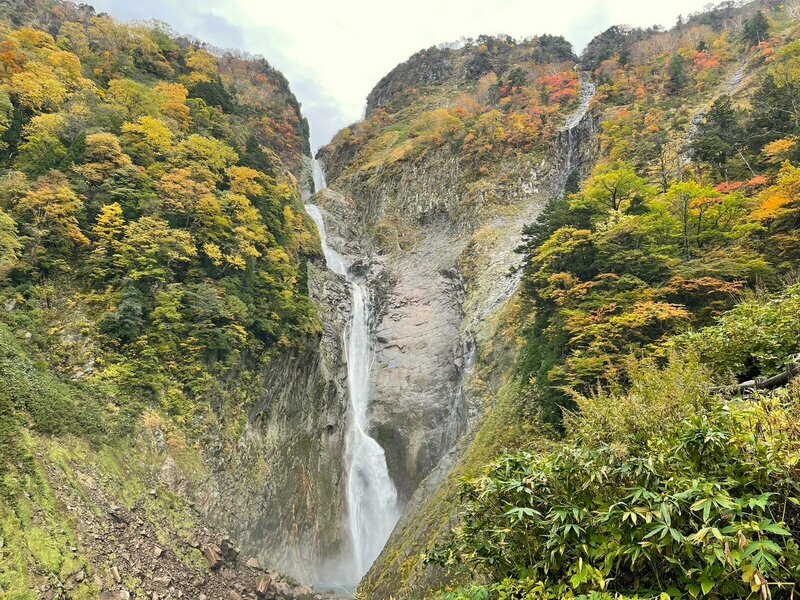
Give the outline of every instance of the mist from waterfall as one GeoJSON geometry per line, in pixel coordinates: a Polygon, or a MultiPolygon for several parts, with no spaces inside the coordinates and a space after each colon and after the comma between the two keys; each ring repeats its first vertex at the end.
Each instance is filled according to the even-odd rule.
{"type": "MultiPolygon", "coordinates": [[[[389,475],[384,450],[369,434],[370,373],[373,359],[369,322],[371,302],[368,290],[350,275],[348,261],[338,252],[329,246],[324,221],[320,210],[315,204],[307,203],[306,209],[318,228],[327,265],[332,271],[344,277],[350,286],[352,297],[352,315],[345,341],[349,396],[349,420],[346,435],[345,467],[347,476],[347,525],[351,541],[351,557],[343,557],[339,567],[339,578],[346,584],[356,584],[366,572],[379,554],[399,518],[396,489],[389,475]]],[[[318,192],[326,187],[325,176],[318,162],[313,160],[314,191],[318,192]]]]}

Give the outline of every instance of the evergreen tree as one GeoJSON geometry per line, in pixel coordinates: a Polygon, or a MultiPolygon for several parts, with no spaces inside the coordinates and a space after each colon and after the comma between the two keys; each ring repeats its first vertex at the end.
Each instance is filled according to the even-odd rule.
{"type": "Polygon", "coordinates": [[[800,99],[800,88],[793,86],[778,87],[772,75],[768,75],[752,97],[752,110],[747,124],[748,140],[748,147],[755,151],[759,151],[765,144],[775,140],[800,134],[800,132],[791,116],[800,99]]]}
{"type": "Polygon", "coordinates": [[[749,46],[756,46],[766,39],[769,27],[768,21],[762,12],[758,11],[752,18],[745,21],[742,37],[749,46]]]}
{"type": "Polygon", "coordinates": [[[680,54],[676,54],[671,61],[669,65],[669,76],[668,89],[671,94],[676,94],[686,87],[689,81],[689,78],[686,72],[684,59],[680,54]]]}
{"type": "Polygon", "coordinates": [[[515,67],[509,74],[509,86],[513,88],[520,88],[526,85],[526,75],[524,70],[519,67],[515,67]]]}
{"type": "Polygon", "coordinates": [[[737,151],[742,136],[736,112],[733,107],[729,96],[723,95],[715,101],[699,127],[691,146],[692,155],[695,159],[710,163],[717,173],[726,176],[727,172],[726,166],[729,160],[737,151]]]}

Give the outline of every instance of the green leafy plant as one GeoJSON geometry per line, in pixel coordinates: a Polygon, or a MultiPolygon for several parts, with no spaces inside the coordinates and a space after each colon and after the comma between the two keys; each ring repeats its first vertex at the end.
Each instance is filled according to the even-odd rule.
{"type": "MultiPolygon", "coordinates": [[[[542,455],[524,452],[502,456],[479,477],[463,484],[461,521],[449,545],[438,550],[429,559],[443,565],[462,565],[481,580],[514,582],[516,592],[501,592],[503,584],[493,584],[489,597],[577,597],[594,592],[644,597],[747,597],[750,593],[776,594],[780,590],[790,591],[800,574],[800,550],[796,542],[800,484],[792,474],[800,441],[794,423],[800,408],[795,387],[791,392],[753,402],[728,402],[708,396],[704,407],[695,405],[692,393],[672,406],[673,415],[663,417],[662,422],[605,418],[608,429],[593,436],[585,435],[593,426],[575,427],[572,436],[556,451],[542,455]]],[[[597,410],[609,416],[629,409],[626,404],[611,405],[612,397],[602,395],[583,407],[595,426],[597,410]]],[[[681,377],[689,387],[697,372],[694,367],[674,365],[665,379],[681,377]]],[[[657,367],[640,368],[639,378],[650,376],[649,387],[657,386],[657,367]]],[[[643,405],[643,413],[657,408],[643,405]]]]}

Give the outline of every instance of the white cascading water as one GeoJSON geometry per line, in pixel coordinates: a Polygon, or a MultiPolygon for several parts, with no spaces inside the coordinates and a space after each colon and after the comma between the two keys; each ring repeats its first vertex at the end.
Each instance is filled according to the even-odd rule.
{"type": "MultiPolygon", "coordinates": [[[[346,279],[350,286],[352,295],[352,316],[346,342],[350,410],[346,441],[348,526],[352,544],[352,562],[344,560],[342,577],[347,583],[356,584],[378,556],[399,517],[396,489],[389,475],[384,450],[368,433],[369,427],[368,409],[370,398],[370,372],[372,364],[372,349],[369,330],[370,300],[368,291],[350,276],[347,260],[338,252],[328,245],[323,217],[318,207],[309,203],[305,208],[318,227],[323,251],[328,268],[346,279]]],[[[316,193],[326,187],[324,173],[315,159],[313,163],[314,185],[316,193]]]]}

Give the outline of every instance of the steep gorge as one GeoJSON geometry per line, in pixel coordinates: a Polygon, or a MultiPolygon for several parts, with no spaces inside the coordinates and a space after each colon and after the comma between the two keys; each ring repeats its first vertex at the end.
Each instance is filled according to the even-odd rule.
{"type": "MultiPolygon", "coordinates": [[[[331,178],[329,187],[314,161],[308,161],[300,179],[308,212],[317,224],[327,264],[308,263],[309,296],[320,306],[324,329],[319,345],[275,359],[251,389],[262,390],[249,409],[248,422],[234,455],[224,450],[214,469],[216,485],[183,486],[210,519],[224,525],[250,554],[303,580],[355,584],[383,546],[401,509],[401,523],[390,541],[402,538],[405,525],[431,526],[418,516],[464,452],[487,408],[486,399],[503,385],[513,354],[500,339],[502,314],[520,282],[518,247],[523,227],[534,220],[549,198],[561,195],[568,179],[583,176],[596,154],[595,121],[589,110],[595,86],[582,75],[579,94],[553,131],[546,150],[534,156],[511,156],[498,161],[504,177],[495,190],[475,192],[468,187],[476,178],[454,147],[442,144],[421,159],[390,166],[363,180],[339,149],[322,148],[318,157],[331,178]],[[374,449],[360,467],[353,462],[353,449],[364,441],[374,449]],[[360,505],[356,499],[370,491],[389,495],[360,505]],[[490,381],[469,384],[478,363],[482,376],[491,371],[490,381]],[[375,463],[385,459],[390,481],[381,481],[375,463]]],[[[436,82],[437,86],[474,86],[474,78],[459,70],[436,82]]],[[[467,65],[475,49],[455,50],[453,62],[467,65]]],[[[162,468],[168,484],[180,487],[180,477],[162,468]]],[[[382,555],[372,571],[393,570],[382,555]]],[[[409,73],[416,78],[428,68],[424,62],[409,73]]]]}
{"type": "MultiPolygon", "coordinates": [[[[371,172],[356,170],[346,144],[321,149],[319,156],[329,177],[329,191],[316,201],[330,215],[330,228],[360,260],[359,264],[377,300],[375,325],[376,357],[373,379],[372,419],[377,438],[386,450],[390,469],[404,503],[410,499],[417,487],[482,412],[480,403],[463,395],[463,382],[475,355],[492,336],[492,318],[510,296],[519,280],[507,275],[520,262],[514,251],[520,241],[523,226],[533,220],[549,198],[560,193],[571,171],[585,169],[592,150],[589,132],[594,128],[590,119],[583,120],[591,99],[592,84],[587,80],[582,89],[583,98],[572,117],[576,122],[557,135],[553,152],[546,152],[539,163],[527,157],[506,159],[497,166],[509,175],[500,187],[489,192],[467,190],[474,178],[457,152],[447,145],[437,146],[421,159],[378,167],[371,172]]],[[[367,114],[390,100],[375,100],[383,89],[405,89],[404,76],[436,83],[436,89],[456,89],[477,79],[463,70],[481,52],[479,50],[442,51],[433,58],[414,58],[385,78],[371,95],[367,114]]],[[[529,53],[536,43],[509,52],[529,53]]]]}
{"type": "Polygon", "coordinates": [[[0,180],[0,235],[10,251],[0,255],[0,373],[8,387],[0,390],[0,592],[38,589],[47,598],[84,594],[111,597],[200,593],[307,598],[314,593],[271,570],[348,593],[365,598],[423,597],[472,577],[429,561],[459,522],[461,482],[510,449],[547,450],[562,441],[544,411],[617,376],[627,355],[644,348],[666,361],[656,342],[721,315],[745,285],[792,271],[792,231],[776,229],[783,262],[758,248],[775,218],[797,194],[790,163],[800,130],[785,132],[777,144],[738,146],[738,156],[718,166],[721,133],[708,130],[716,110],[731,123],[744,117],[730,106],[782,95],[753,83],[796,55],[775,48],[797,36],[797,23],[765,0],[775,34],[767,44],[733,36],[757,7],[724,5],[667,31],[613,28],[597,37],[579,59],[564,38],[488,36],[420,51],[382,78],[369,95],[364,119],[344,129],[314,157],[309,156],[308,127],[285,79],[264,60],[211,52],[158,26],[122,26],[90,9],[55,0],[19,0],[0,29],[11,66],[0,78],[0,108],[11,119],[0,143],[5,174],[0,180]],[[51,75],[70,81],[64,96],[34,107],[20,82],[41,63],[78,65],[51,75]],[[42,200],[72,209],[63,222],[42,220],[34,207],[42,200]],[[151,53],[124,61],[129,40],[151,53]],[[711,148],[703,159],[693,142],[705,135],[711,148]],[[633,189],[617,201],[614,176],[633,189]],[[568,258],[549,271],[549,252],[568,258]],[[101,540],[106,534],[125,550],[118,554],[101,540]]]}
{"type": "MultiPolygon", "coordinates": [[[[396,557],[396,548],[408,535],[407,529],[437,531],[449,510],[440,506],[433,523],[424,513],[425,504],[438,501],[436,491],[463,454],[487,408],[486,400],[505,381],[513,352],[499,340],[501,316],[519,283],[520,256],[514,252],[521,240],[523,227],[534,220],[549,199],[561,195],[569,178],[581,178],[589,169],[596,154],[596,119],[589,111],[595,87],[587,75],[582,75],[579,97],[552,141],[553,146],[539,163],[514,157],[501,163],[504,171],[515,175],[490,197],[473,197],[466,191],[463,159],[450,146],[439,147],[423,158],[362,176],[351,168],[356,159],[340,149],[323,148],[318,155],[330,178],[329,187],[313,199],[322,211],[334,245],[357,259],[352,267],[363,277],[375,300],[372,333],[375,345],[375,363],[372,369],[370,420],[375,436],[385,450],[390,473],[397,486],[405,512],[388,545],[368,575],[364,589],[367,597],[389,597],[402,564],[396,557]],[[490,381],[470,385],[478,359],[482,376],[491,371],[490,381]],[[399,238],[386,241],[387,229],[399,238]],[[388,579],[392,583],[375,586],[375,581],[388,579]]],[[[462,72],[436,84],[457,86],[462,72]]],[[[413,76],[436,79],[417,64],[413,76]]],[[[389,74],[380,85],[402,88],[389,74]]],[[[397,69],[404,77],[409,73],[401,66],[397,69]]]]}

